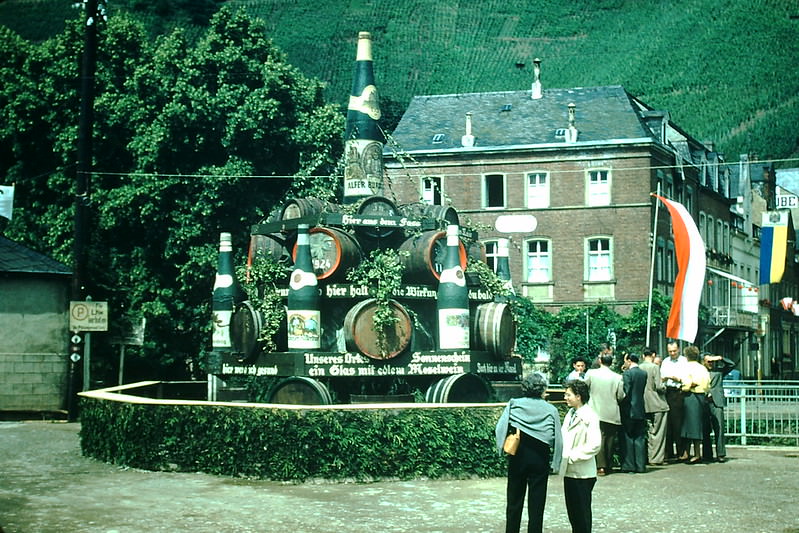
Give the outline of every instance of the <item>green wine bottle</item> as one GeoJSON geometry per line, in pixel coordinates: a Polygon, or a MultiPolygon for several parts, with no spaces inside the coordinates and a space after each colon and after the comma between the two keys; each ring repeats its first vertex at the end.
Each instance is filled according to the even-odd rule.
{"type": "Polygon", "coordinates": [[[349,99],[345,130],[344,177],[343,203],[353,203],[363,198],[383,194],[383,164],[382,153],[385,142],[385,137],[377,122],[381,117],[378,94],[375,85],[373,69],[371,35],[367,32],[359,32],[351,95],[349,99]]]}
{"type": "Polygon", "coordinates": [[[310,247],[309,224],[298,224],[295,267],[290,276],[287,312],[288,340],[288,351],[318,350],[320,348],[321,318],[317,280],[312,263],[310,247]]]}
{"type": "Polygon", "coordinates": [[[459,226],[450,224],[447,228],[447,246],[437,294],[439,349],[469,349],[470,345],[469,308],[468,291],[465,276],[460,259],[459,226]]]}
{"type": "Polygon", "coordinates": [[[230,324],[236,297],[236,290],[231,237],[231,233],[223,232],[220,236],[220,241],[217,271],[213,288],[212,299],[212,350],[208,363],[208,373],[218,373],[221,369],[221,358],[223,354],[231,351],[230,324]]]}

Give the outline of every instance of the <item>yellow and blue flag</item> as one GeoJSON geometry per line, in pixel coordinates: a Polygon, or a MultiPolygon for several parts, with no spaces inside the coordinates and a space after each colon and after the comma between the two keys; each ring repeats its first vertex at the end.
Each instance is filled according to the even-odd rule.
{"type": "Polygon", "coordinates": [[[762,216],[760,258],[760,284],[779,283],[783,276],[785,268],[787,247],[788,225],[789,211],[785,210],[764,212],[762,216]]]}

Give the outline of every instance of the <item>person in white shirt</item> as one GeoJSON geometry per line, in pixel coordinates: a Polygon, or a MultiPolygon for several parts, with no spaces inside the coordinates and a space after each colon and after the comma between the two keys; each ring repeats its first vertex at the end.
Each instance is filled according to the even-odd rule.
{"type": "Polygon", "coordinates": [[[573,532],[590,532],[592,525],[592,492],[597,477],[596,458],[601,446],[601,435],[598,416],[587,403],[590,397],[589,388],[583,381],[576,380],[567,383],[564,398],[570,408],[561,427],[563,442],[563,450],[560,471],[564,481],[564,495],[569,519],[573,532]]]}
{"type": "Polygon", "coordinates": [[[576,356],[572,361],[573,370],[567,375],[566,382],[571,381],[577,379],[583,380],[587,369],[587,362],[585,358],[581,356],[576,356]]]}
{"type": "Polygon", "coordinates": [[[677,341],[672,341],[667,344],[668,357],[661,362],[661,378],[666,388],[666,399],[669,409],[669,413],[667,421],[666,442],[666,460],[687,460],[687,455],[681,434],[684,415],[684,394],[681,389],[683,380],[685,378],[687,361],[680,353],[677,341]]]}

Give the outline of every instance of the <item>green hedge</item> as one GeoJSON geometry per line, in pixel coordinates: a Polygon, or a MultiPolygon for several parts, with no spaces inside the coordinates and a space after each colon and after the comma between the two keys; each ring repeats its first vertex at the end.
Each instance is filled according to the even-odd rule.
{"type": "Polygon", "coordinates": [[[299,481],[315,478],[334,480],[352,479],[361,481],[390,478],[492,477],[505,475],[505,459],[495,452],[494,427],[503,407],[493,405],[466,407],[347,409],[290,409],[229,405],[136,404],[83,397],[81,401],[81,423],[80,440],[83,454],[106,462],[150,470],[200,471],[215,474],[252,477],[284,481],[299,481]]]}

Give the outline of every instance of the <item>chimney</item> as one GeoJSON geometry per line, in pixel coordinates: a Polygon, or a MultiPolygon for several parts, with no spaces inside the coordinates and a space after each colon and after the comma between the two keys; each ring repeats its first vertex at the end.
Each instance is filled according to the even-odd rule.
{"type": "Polygon", "coordinates": [[[568,119],[569,125],[567,130],[565,134],[565,141],[569,143],[573,143],[577,141],[578,135],[578,131],[575,124],[575,120],[576,104],[572,103],[568,103],[568,119]]]}
{"type": "Polygon", "coordinates": [[[465,135],[462,136],[461,142],[463,147],[474,147],[475,138],[472,134],[472,113],[468,112],[466,115],[466,130],[465,135]]]}
{"type": "Polygon", "coordinates": [[[532,90],[531,99],[542,99],[542,85],[540,79],[541,67],[540,69],[541,61],[539,58],[535,58],[533,62],[534,64],[534,80],[532,84],[532,90]]]}

